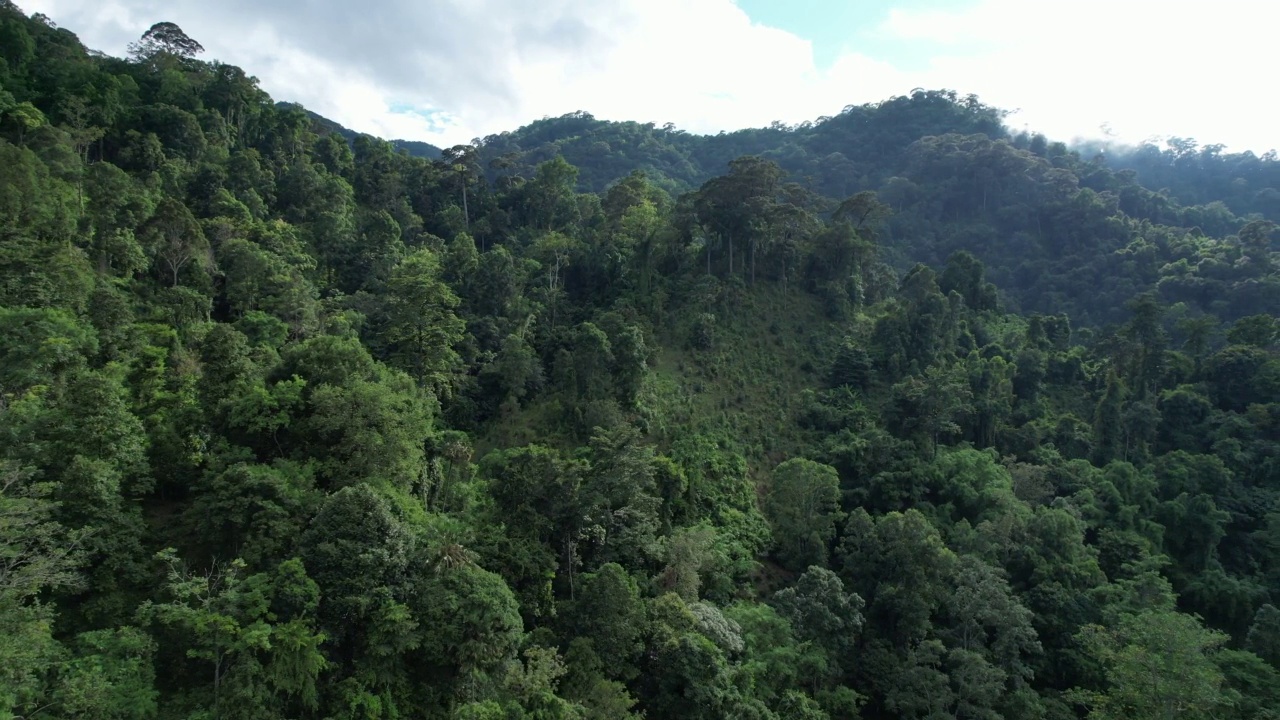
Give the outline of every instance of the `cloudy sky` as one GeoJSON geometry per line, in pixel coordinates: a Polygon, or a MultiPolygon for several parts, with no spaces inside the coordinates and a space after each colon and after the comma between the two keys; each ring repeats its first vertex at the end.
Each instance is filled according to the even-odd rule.
{"type": "Polygon", "coordinates": [[[534,119],[583,110],[605,119],[669,122],[692,132],[713,132],[835,115],[844,105],[876,101],[917,88],[950,88],[1016,112],[1008,121],[1015,128],[1029,127],[1059,139],[1111,137],[1124,142],[1174,135],[1260,153],[1280,145],[1274,90],[1275,40],[1280,8],[1258,0],[453,0],[17,0],[24,11],[44,13],[95,49],[118,55],[155,21],[174,21],[209,50],[205,56],[245,67],[276,99],[295,101],[355,129],[380,135],[450,145],[520,126],[534,119]]]}

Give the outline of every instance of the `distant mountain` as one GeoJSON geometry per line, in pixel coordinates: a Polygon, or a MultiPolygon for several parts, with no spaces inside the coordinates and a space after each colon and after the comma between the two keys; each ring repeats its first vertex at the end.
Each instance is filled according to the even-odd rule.
{"type": "MultiPolygon", "coordinates": [[[[350,129],[330,119],[324,117],[296,103],[280,102],[276,106],[287,108],[294,107],[301,109],[312,119],[315,131],[319,134],[337,133],[349,141],[365,133],[361,133],[350,129]]],[[[438,159],[443,151],[439,148],[426,142],[399,139],[389,141],[398,150],[403,150],[411,156],[429,159],[438,159]]]]}
{"type": "MultiPolygon", "coordinates": [[[[1124,184],[1140,185],[1184,206],[1223,206],[1237,216],[1259,215],[1280,222],[1280,164],[1275,151],[1259,156],[1251,152],[1223,153],[1223,145],[1199,145],[1192,139],[1172,138],[1164,148],[1149,143],[1130,148],[1117,148],[1093,143],[1072,147],[1037,133],[1013,132],[1003,121],[1008,113],[950,90],[918,90],[880,102],[847,106],[839,114],[789,126],[780,124],[703,136],[652,123],[600,120],[583,111],[539,120],[518,129],[484,137],[479,153],[487,168],[496,159],[506,174],[529,174],[537,164],[560,156],[579,169],[578,188],[599,193],[634,170],[643,170],[653,182],[676,194],[696,189],[704,182],[727,171],[729,161],[744,155],[756,155],[776,162],[793,180],[827,197],[842,198],[864,189],[882,189],[885,182],[911,173],[911,148],[924,138],[981,135],[1050,161],[1056,167],[1099,160],[1124,184]]],[[[1149,214],[1129,204],[1126,211],[1139,216],[1149,214]]],[[[1120,191],[1119,187],[1096,186],[1095,190],[1120,191]]]]}
{"type": "Polygon", "coordinates": [[[657,126],[653,123],[602,121],[585,112],[538,120],[516,130],[484,137],[480,153],[486,162],[501,158],[505,166],[524,173],[558,155],[579,169],[579,189],[598,193],[634,170],[643,170],[655,182],[673,194],[695,189],[705,181],[726,172],[730,161],[745,155],[756,155],[777,162],[792,178],[828,196],[842,198],[887,180],[902,163],[908,146],[924,136],[951,134],[982,134],[997,140],[1007,138],[1003,111],[949,91],[918,91],[879,103],[847,106],[841,113],[792,126],[776,123],[766,128],[751,128],[711,135],[690,134],[671,125],[657,126]]]}
{"type": "MultiPolygon", "coordinates": [[[[530,175],[538,164],[559,156],[579,169],[578,189],[598,193],[637,169],[645,172],[655,184],[674,194],[686,192],[727,171],[729,161],[747,154],[773,160],[795,180],[827,197],[841,198],[867,188],[876,188],[907,171],[907,151],[925,137],[983,135],[1046,158],[1100,159],[1123,180],[1159,192],[1183,206],[1221,207],[1238,216],[1256,215],[1280,221],[1280,166],[1274,150],[1260,157],[1250,152],[1223,154],[1221,145],[1199,146],[1194,140],[1174,138],[1166,149],[1150,144],[1121,149],[1094,143],[1071,147],[1038,134],[1013,133],[1003,122],[1006,112],[948,90],[918,91],[877,103],[849,106],[836,115],[790,126],[780,124],[708,135],[691,134],[667,124],[599,120],[586,111],[537,120],[523,127],[482,138],[478,156],[492,181],[500,174],[530,175]]],[[[337,133],[350,141],[361,134],[291,102],[277,105],[301,108],[312,119],[316,133],[337,133]]],[[[415,157],[438,159],[442,149],[420,141],[391,140],[392,146],[415,157]]],[[[1225,223],[1206,220],[1218,232],[1226,231],[1225,223]]],[[[1139,216],[1147,214],[1131,206],[1125,210],[1139,216]]]]}

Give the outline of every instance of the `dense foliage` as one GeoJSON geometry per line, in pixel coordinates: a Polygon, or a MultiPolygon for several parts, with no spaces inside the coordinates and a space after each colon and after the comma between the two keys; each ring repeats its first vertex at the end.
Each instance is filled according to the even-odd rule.
{"type": "Polygon", "coordinates": [[[369,136],[345,136],[295,106],[274,104],[240,68],[199,60],[200,45],[171,23],[158,23],[120,60],[87,51],[72,33],[0,3],[0,718],[803,718],[1275,718],[1280,704],[1280,279],[1273,231],[1275,159],[1152,151],[1112,161],[1004,130],[1000,112],[946,92],[918,92],[813,123],[704,138],[575,114],[423,159],[369,136]]]}

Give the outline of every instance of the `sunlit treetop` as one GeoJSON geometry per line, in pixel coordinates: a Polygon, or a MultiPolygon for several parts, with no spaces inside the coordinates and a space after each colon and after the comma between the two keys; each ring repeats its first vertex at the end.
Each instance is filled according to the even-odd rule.
{"type": "Polygon", "coordinates": [[[205,51],[203,46],[189,36],[177,25],[171,22],[160,22],[151,26],[141,37],[139,41],[129,44],[128,49],[130,56],[139,61],[147,60],[161,53],[189,59],[205,51]]]}

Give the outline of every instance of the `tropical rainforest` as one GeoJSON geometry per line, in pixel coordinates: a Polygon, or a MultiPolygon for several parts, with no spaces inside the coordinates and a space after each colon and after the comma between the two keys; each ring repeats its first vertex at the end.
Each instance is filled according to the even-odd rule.
{"type": "Polygon", "coordinates": [[[0,718],[611,720],[1277,719],[1280,708],[1280,161],[1179,138],[1137,148],[1075,147],[1007,127],[1005,112],[952,92],[920,90],[807,123],[706,136],[576,113],[444,150],[364,136],[271,98],[241,68],[200,59],[201,45],[172,23],[156,23],[121,59],[86,49],[72,32],[0,0],[0,718]]]}

